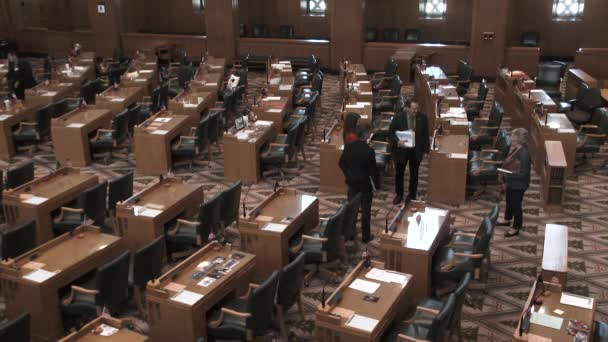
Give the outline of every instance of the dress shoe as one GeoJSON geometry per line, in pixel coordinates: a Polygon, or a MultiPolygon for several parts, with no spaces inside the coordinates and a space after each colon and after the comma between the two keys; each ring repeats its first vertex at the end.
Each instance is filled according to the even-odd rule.
{"type": "Polygon", "coordinates": [[[512,222],[513,221],[501,220],[503,221],[499,221],[495,224],[498,226],[510,226],[512,222]]]}
{"type": "Polygon", "coordinates": [[[505,236],[505,238],[513,237],[519,235],[519,229],[514,229],[514,231],[509,230],[509,231],[506,232],[504,236],[505,236]]]}
{"type": "Polygon", "coordinates": [[[362,242],[364,243],[368,243],[373,240],[375,236],[373,234],[371,235],[367,238],[362,238],[362,242]]]}
{"type": "Polygon", "coordinates": [[[394,198],[393,203],[395,205],[396,205],[402,202],[403,201],[403,197],[400,195],[398,195],[394,198]]]}

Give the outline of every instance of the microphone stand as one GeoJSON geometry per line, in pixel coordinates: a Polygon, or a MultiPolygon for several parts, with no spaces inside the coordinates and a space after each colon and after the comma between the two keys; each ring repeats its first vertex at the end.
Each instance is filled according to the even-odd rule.
{"type": "Polygon", "coordinates": [[[385,233],[388,234],[388,218],[394,209],[396,205],[394,204],[389,211],[385,217],[385,233]]]}
{"type": "Polygon", "coordinates": [[[246,193],[242,201],[243,217],[244,218],[246,218],[246,200],[248,196],[249,191],[250,191],[253,184],[251,184],[248,188],[246,193]]]}

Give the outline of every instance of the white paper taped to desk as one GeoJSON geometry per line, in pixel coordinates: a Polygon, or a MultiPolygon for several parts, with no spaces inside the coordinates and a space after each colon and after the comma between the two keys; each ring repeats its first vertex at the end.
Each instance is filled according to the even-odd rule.
{"type": "Polygon", "coordinates": [[[545,230],[544,248],[543,252],[542,269],[551,271],[562,272],[567,272],[568,264],[568,228],[567,226],[552,224],[547,224],[545,230]]]}

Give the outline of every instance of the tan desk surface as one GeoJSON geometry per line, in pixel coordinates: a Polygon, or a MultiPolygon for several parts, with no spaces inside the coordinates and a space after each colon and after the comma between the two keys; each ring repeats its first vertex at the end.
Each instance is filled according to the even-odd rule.
{"type": "Polygon", "coordinates": [[[448,154],[454,153],[461,154],[463,153],[466,154],[468,153],[468,145],[469,137],[462,135],[451,135],[442,135],[436,137],[436,145],[439,153],[448,154]]]}
{"type": "Polygon", "coordinates": [[[111,109],[116,114],[122,111],[132,104],[140,101],[144,94],[146,87],[132,86],[134,87],[123,86],[116,89],[110,87],[100,94],[96,95],[96,106],[111,109]]]}
{"type": "Polygon", "coordinates": [[[608,102],[608,89],[601,89],[601,95],[604,102],[608,102]]]}
{"type": "Polygon", "coordinates": [[[596,79],[581,69],[570,69],[569,68],[568,73],[576,77],[583,82],[589,84],[587,85],[592,86],[597,83],[596,79]]]}
{"type": "Polygon", "coordinates": [[[128,101],[132,97],[138,95],[139,89],[131,87],[120,87],[116,90],[112,86],[96,96],[110,101],[113,99],[125,99],[121,101],[115,101],[120,102],[128,101]]]}
{"type": "Polygon", "coordinates": [[[151,205],[160,205],[166,207],[170,207],[192,193],[203,187],[200,184],[188,183],[182,181],[178,179],[169,178],[163,180],[163,184],[153,187],[148,188],[142,192],[138,204],[142,206],[151,205]]]}
{"type": "MultiPolygon", "coordinates": [[[[235,181],[239,179],[246,184],[256,183],[261,178],[260,157],[260,148],[268,142],[273,140],[278,131],[273,120],[264,120],[273,122],[267,126],[256,124],[252,124],[238,132],[231,130],[224,135],[224,176],[227,181],[235,181]]],[[[258,122],[264,119],[258,115],[258,122]]]]}
{"type": "Polygon", "coordinates": [[[524,95],[524,97],[541,103],[545,109],[548,109],[549,111],[553,111],[557,109],[557,105],[545,91],[541,89],[532,89],[528,94],[524,95]]]}
{"type": "Polygon", "coordinates": [[[97,108],[93,106],[88,106],[65,114],[59,118],[53,118],[53,124],[64,126],[75,125],[81,124],[86,125],[94,122],[99,119],[112,114],[110,110],[106,109],[97,108]]]}
{"type": "Polygon", "coordinates": [[[157,113],[151,117],[147,119],[144,123],[136,127],[138,133],[143,134],[156,134],[152,132],[157,130],[171,132],[176,129],[181,127],[183,124],[183,122],[189,120],[188,116],[182,115],[173,115],[171,111],[162,111],[157,113]]]}
{"type": "Polygon", "coordinates": [[[572,124],[565,114],[561,113],[548,113],[546,126],[544,120],[541,120],[542,125],[547,127],[551,129],[566,130],[573,130],[572,134],[576,132],[572,124]]]}
{"type": "Polygon", "coordinates": [[[263,203],[258,207],[259,213],[256,220],[262,217],[268,217],[273,219],[268,222],[280,223],[284,219],[289,217],[292,221],[294,219],[303,213],[319,199],[315,196],[300,193],[294,190],[288,189],[281,189],[277,191],[276,196],[272,197],[269,201],[263,203]]]}
{"type": "Polygon", "coordinates": [[[30,182],[11,190],[5,190],[3,196],[5,199],[12,198],[19,201],[21,195],[31,195],[51,199],[62,194],[66,191],[72,188],[77,187],[93,178],[97,178],[98,177],[92,174],[82,173],[79,170],[71,168],[63,168],[45,177],[35,179],[30,182]]]}
{"type": "Polygon", "coordinates": [[[10,118],[5,116],[17,116],[26,112],[31,111],[35,107],[30,105],[26,102],[19,100],[10,100],[11,105],[7,107],[4,103],[0,103],[0,115],[5,115],[0,121],[5,121],[10,118]]]}
{"type": "MultiPolygon", "coordinates": [[[[428,253],[428,250],[418,249],[407,246],[409,231],[409,218],[413,217],[414,214],[419,212],[421,213],[425,212],[426,208],[442,210],[442,209],[435,208],[423,202],[415,201],[405,206],[402,207],[394,218],[389,227],[395,227],[394,231],[389,230],[388,233],[383,231],[381,237],[382,239],[387,238],[396,239],[400,240],[400,243],[403,248],[408,249],[422,253],[428,253]]],[[[449,228],[451,217],[451,212],[448,210],[444,210],[446,215],[442,225],[434,237],[434,242],[429,249],[436,246],[442,236],[442,230],[449,228]]]]}
{"type": "Polygon", "coordinates": [[[59,73],[59,80],[62,82],[75,82],[79,84],[86,80],[93,79],[95,75],[95,72],[92,66],[84,66],[80,65],[74,67],[69,70],[61,70],[59,73]]]}
{"type": "Polygon", "coordinates": [[[204,67],[210,71],[214,72],[223,73],[223,69],[225,68],[226,63],[226,59],[222,57],[220,57],[208,56],[207,60],[204,63],[204,67]]]}
{"type": "Polygon", "coordinates": [[[319,146],[320,152],[320,191],[325,192],[329,192],[345,194],[347,190],[347,188],[342,170],[339,167],[339,160],[342,154],[344,144],[343,137],[343,126],[342,122],[336,122],[330,129],[325,138],[325,141],[321,141],[319,146]]]}
{"type": "Polygon", "coordinates": [[[44,106],[60,100],[71,95],[71,93],[78,90],[78,86],[77,82],[63,82],[53,81],[48,84],[43,82],[30,89],[26,89],[25,99],[26,103],[33,105],[39,105],[44,106]]]}
{"type": "Polygon", "coordinates": [[[78,331],[73,333],[62,339],[58,342],[145,342],[149,341],[149,338],[136,332],[129,330],[126,326],[126,322],[115,318],[102,316],[95,319],[84,326],[78,331]],[[102,336],[95,332],[96,329],[102,325],[106,325],[120,330],[110,336],[102,336]]]}

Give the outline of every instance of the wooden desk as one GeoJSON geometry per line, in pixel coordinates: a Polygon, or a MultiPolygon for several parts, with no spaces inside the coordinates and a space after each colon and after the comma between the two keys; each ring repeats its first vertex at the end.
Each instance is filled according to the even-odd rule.
{"type": "Polygon", "coordinates": [[[232,182],[240,179],[243,183],[248,184],[256,183],[261,177],[260,150],[264,145],[271,141],[276,137],[277,131],[274,127],[274,122],[262,120],[258,117],[259,120],[238,132],[234,132],[234,128],[224,135],[223,139],[224,155],[224,177],[227,181],[232,182]]]}
{"type": "Polygon", "coordinates": [[[128,329],[128,325],[126,321],[110,317],[105,317],[101,316],[83,326],[79,331],[75,332],[60,340],[59,342],[149,342],[149,338],[134,331],[128,329]],[[118,329],[116,332],[109,336],[102,336],[96,329],[113,328],[118,329]]]}
{"type": "Polygon", "coordinates": [[[117,89],[110,87],[101,93],[96,95],[96,105],[97,107],[111,110],[115,115],[126,109],[131,105],[142,100],[145,92],[145,87],[120,87],[117,89]]]}
{"type": "Polygon", "coordinates": [[[9,225],[14,225],[26,223],[32,220],[36,221],[36,232],[37,244],[45,243],[53,238],[53,233],[51,225],[52,212],[78,198],[83,191],[98,183],[97,175],[82,173],[77,169],[71,168],[62,168],[49,175],[35,179],[14,189],[3,191],[3,205],[6,218],[9,225]]]}
{"type": "Polygon", "coordinates": [[[404,84],[408,84],[412,82],[411,72],[412,68],[412,61],[416,54],[416,49],[413,47],[406,47],[396,51],[392,57],[397,63],[397,73],[404,84]]]}
{"type": "Polygon", "coordinates": [[[593,340],[594,317],[596,305],[596,299],[593,300],[592,309],[588,309],[560,303],[562,292],[561,286],[557,284],[552,284],[545,281],[545,289],[552,291],[549,296],[541,295],[542,301],[542,305],[533,305],[532,302],[537,282],[535,282],[531,289],[530,294],[525,304],[522,312],[522,316],[531,305],[533,306],[531,312],[542,312],[548,315],[564,319],[560,329],[555,329],[532,323],[530,323],[528,334],[524,333],[522,337],[519,334],[521,319],[518,323],[512,337],[513,342],[525,342],[530,341],[536,335],[554,342],[573,342],[573,336],[567,333],[567,329],[569,320],[578,320],[589,324],[591,328],[591,333],[589,337],[589,341],[598,342],[593,340]],[[557,315],[554,311],[558,309],[564,312],[562,315],[557,315]]]}
{"type": "Polygon", "coordinates": [[[217,242],[211,242],[188,258],[157,279],[148,283],[146,294],[151,340],[156,341],[191,342],[202,336],[207,341],[207,313],[217,304],[228,297],[234,296],[245,290],[251,281],[254,268],[257,262],[257,256],[239,251],[234,251],[231,245],[223,246],[217,242]],[[205,278],[207,274],[215,269],[221,268],[234,257],[239,257],[238,263],[221,277],[207,286],[197,285],[205,278]],[[176,301],[172,299],[180,288],[204,296],[191,305],[176,301]],[[216,257],[224,260],[215,268],[211,266],[204,267],[204,263],[211,263],[216,257]],[[200,278],[193,279],[192,275],[196,272],[204,272],[200,278]]]}
{"type": "Polygon", "coordinates": [[[30,89],[25,89],[25,102],[29,105],[42,107],[58,101],[71,95],[75,92],[78,92],[79,88],[78,84],[74,82],[64,83],[62,82],[52,81],[47,84],[43,82],[30,89]]]}
{"type": "Polygon", "coordinates": [[[436,66],[427,66],[425,67],[420,67],[420,71],[421,73],[425,78],[427,82],[430,81],[434,81],[441,85],[447,85],[449,82],[447,75],[445,73],[440,67],[436,66]]]}
{"type": "Polygon", "coordinates": [[[412,289],[412,275],[395,272],[388,273],[393,277],[406,279],[403,283],[381,281],[367,277],[370,271],[377,272],[383,272],[382,264],[372,261],[371,267],[365,267],[362,260],[328,298],[325,306],[319,304],[315,316],[315,340],[321,342],[357,342],[380,341],[385,332],[394,321],[401,320],[408,306],[413,300],[410,294],[412,289]],[[380,285],[372,295],[379,298],[377,302],[364,301],[366,293],[349,287],[356,280],[370,281],[380,285]],[[356,328],[347,325],[351,320],[354,314],[376,321],[375,326],[369,331],[356,328]]]}
{"type": "Polygon", "coordinates": [[[71,57],[72,61],[75,65],[84,66],[89,66],[94,67],[95,65],[96,53],[92,51],[81,51],[79,55],[76,57],[71,57]]]}
{"type": "Polygon", "coordinates": [[[511,124],[513,128],[524,127],[528,128],[516,112],[517,104],[516,106],[517,95],[521,92],[527,92],[535,86],[535,83],[528,75],[521,71],[513,71],[506,69],[498,69],[497,74],[495,90],[495,99],[503,107],[505,114],[511,116],[512,120],[511,124]]]}
{"type": "MultiPolygon", "coordinates": [[[[196,74],[193,79],[189,84],[190,88],[193,92],[206,92],[214,94],[217,94],[219,90],[223,85],[224,78],[223,67],[221,72],[208,72],[205,67],[201,67],[196,74]]],[[[213,71],[216,69],[210,69],[213,71]]]]}
{"type": "MultiPolygon", "coordinates": [[[[293,95],[294,87],[294,79],[292,66],[290,61],[279,61],[279,63],[273,63],[267,71],[268,88],[269,94],[277,96],[287,97],[291,100],[293,95]],[[281,69],[277,69],[272,66],[276,64],[281,65],[281,69]]],[[[291,102],[288,103],[291,105],[291,102]]]]}
{"type": "Polygon", "coordinates": [[[172,167],[171,146],[172,142],[180,136],[190,136],[191,121],[190,117],[183,115],[173,115],[169,112],[163,111],[154,115],[138,126],[134,127],[134,136],[136,163],[136,170],[139,175],[159,175],[168,173],[172,167]]]}
{"type": "Polygon", "coordinates": [[[604,105],[607,105],[608,103],[608,89],[601,89],[601,95],[603,102],[604,100],[604,105]]]}
{"type": "Polygon", "coordinates": [[[457,135],[451,134],[436,137],[436,149],[431,150],[429,158],[429,173],[427,201],[431,203],[442,203],[452,205],[457,205],[464,204],[466,195],[467,171],[467,163],[469,135],[457,135]],[[450,174],[450,178],[445,176],[450,174]]]}
{"type": "Polygon", "coordinates": [[[566,172],[566,176],[574,175],[575,171],[577,138],[577,132],[572,125],[564,113],[547,113],[547,121],[545,124],[545,118],[539,118],[534,112],[533,121],[530,130],[530,137],[529,145],[531,158],[537,174],[542,174],[542,170],[545,166],[546,154],[544,143],[549,140],[559,141],[562,143],[563,151],[567,165],[566,172]]]}
{"type": "Polygon", "coordinates": [[[325,39],[296,39],[239,37],[237,41],[237,54],[242,55],[249,53],[253,55],[264,56],[299,57],[309,57],[313,54],[318,57],[322,67],[329,67],[331,63],[330,41],[325,39]]]}
{"type": "Polygon", "coordinates": [[[430,67],[416,66],[414,74],[415,80],[414,88],[415,98],[420,102],[420,111],[427,114],[429,125],[429,134],[432,135],[434,130],[438,127],[438,122],[439,114],[438,109],[439,93],[452,94],[449,89],[443,90],[439,90],[441,86],[446,86],[448,80],[443,71],[437,67],[430,67]],[[433,80],[429,79],[432,75],[433,80]]]}
{"type": "Polygon", "coordinates": [[[86,81],[95,79],[95,70],[93,66],[85,66],[77,65],[68,69],[64,68],[58,72],[58,78],[59,82],[68,83],[74,83],[80,85],[86,81]]]}
{"type": "Polygon", "coordinates": [[[562,204],[565,193],[566,173],[567,163],[561,141],[546,140],[544,143],[545,147],[546,155],[540,175],[542,180],[543,192],[544,208],[546,212],[558,212],[562,210],[562,204]]]}
{"type": "Polygon", "coordinates": [[[448,131],[450,135],[469,135],[469,123],[465,109],[460,107],[443,107],[442,106],[438,124],[442,126],[444,130],[448,131]]]}
{"type": "Polygon", "coordinates": [[[255,114],[259,120],[268,121],[272,121],[274,130],[276,134],[283,134],[283,118],[287,116],[290,109],[289,103],[291,102],[291,97],[268,96],[258,101],[257,104],[252,106],[251,109],[255,114]]]}
{"type": "Polygon", "coordinates": [[[411,296],[415,299],[431,296],[432,282],[432,262],[434,254],[439,246],[445,242],[449,234],[449,227],[453,219],[450,211],[444,210],[446,214],[442,223],[437,231],[429,231],[428,239],[425,246],[418,246],[416,241],[408,241],[409,231],[409,224],[408,219],[418,212],[423,214],[428,206],[425,202],[413,201],[406,205],[402,206],[391,222],[388,227],[388,232],[383,230],[380,236],[380,247],[382,258],[384,261],[386,269],[412,274],[414,275],[414,285],[411,291],[411,296]]]}
{"type": "Polygon", "coordinates": [[[345,108],[345,112],[351,113],[355,113],[360,115],[359,123],[364,127],[371,127],[373,122],[373,104],[370,102],[358,102],[346,104],[345,108]]]}
{"type": "Polygon", "coordinates": [[[40,246],[33,250],[14,259],[0,263],[0,279],[2,292],[6,302],[7,316],[11,319],[24,312],[29,312],[31,316],[31,335],[34,341],[55,341],[63,335],[63,329],[59,303],[59,290],[71,284],[81,277],[107,263],[119,255],[123,250],[119,237],[101,233],[99,228],[91,226],[82,226],[75,229],[73,235],[66,233],[40,246]],[[37,268],[57,274],[41,282],[36,282],[23,277],[37,268]]]}
{"type": "Polygon", "coordinates": [[[206,60],[202,63],[203,68],[206,70],[213,73],[219,73],[223,75],[226,64],[226,58],[223,57],[207,56],[206,60]]]}
{"type": "Polygon", "coordinates": [[[120,87],[142,87],[146,89],[146,94],[152,94],[152,93],[158,82],[158,78],[156,62],[152,66],[144,65],[137,65],[133,64],[128,72],[122,75],[121,74],[120,87]]]}
{"type": "Polygon", "coordinates": [[[58,162],[63,165],[71,165],[77,167],[84,167],[90,164],[91,160],[91,155],[89,143],[89,135],[98,129],[103,128],[110,128],[114,115],[109,109],[98,109],[92,105],[87,107],[79,108],[60,117],[52,119],[51,128],[54,150],[58,162]]]}
{"type": "Polygon", "coordinates": [[[422,56],[434,53],[432,57],[428,59],[427,63],[439,66],[450,74],[456,74],[459,60],[467,60],[469,53],[469,46],[462,44],[464,43],[452,44],[420,43],[373,42],[366,42],[363,46],[363,58],[365,66],[367,70],[378,71],[382,70],[388,58],[394,55],[396,51],[405,50],[414,51],[422,56]]]}
{"type": "Polygon", "coordinates": [[[598,87],[598,81],[593,77],[581,69],[568,69],[566,77],[565,101],[576,99],[579,89],[582,83],[586,83],[589,87],[594,88],[598,87]]]}
{"type": "Polygon", "coordinates": [[[255,275],[256,281],[262,280],[275,270],[279,270],[289,263],[289,253],[290,239],[300,233],[306,232],[318,226],[319,218],[319,205],[317,197],[301,193],[293,189],[282,188],[273,193],[252,210],[248,216],[240,221],[239,226],[242,250],[256,255],[258,259],[255,275]],[[264,229],[268,223],[280,224],[285,226],[281,232],[264,229]]]}
{"type": "Polygon", "coordinates": [[[515,68],[519,68],[532,77],[536,76],[539,62],[540,58],[540,48],[538,47],[513,46],[505,48],[505,55],[504,66],[511,69],[515,68]]]}
{"type": "Polygon", "coordinates": [[[165,233],[165,224],[177,218],[184,217],[190,218],[198,214],[199,205],[203,203],[204,197],[202,185],[198,184],[187,183],[179,178],[164,178],[162,182],[158,182],[136,194],[130,198],[117,204],[116,211],[116,220],[115,230],[123,239],[126,248],[132,251],[136,251],[147,244],[165,233]]]}
{"type": "Polygon", "coordinates": [[[568,226],[553,224],[546,224],[545,228],[542,264],[541,265],[541,274],[543,278],[550,282],[566,286],[568,267],[568,226]]]}
{"type": "Polygon", "coordinates": [[[510,112],[512,119],[512,127],[522,127],[530,131],[534,119],[537,115],[536,110],[540,113],[542,108],[542,112],[557,112],[558,108],[554,101],[548,96],[544,90],[540,89],[531,89],[524,92],[520,92],[518,91],[514,93],[513,103],[514,107],[512,112],[510,112]],[[538,109],[537,106],[541,106],[538,109]]]}
{"type": "Polygon", "coordinates": [[[11,104],[8,108],[4,103],[0,103],[0,158],[5,161],[10,161],[10,158],[15,155],[15,146],[13,138],[13,129],[22,121],[34,122],[36,113],[40,108],[40,106],[32,106],[19,100],[12,100],[11,104]]]}
{"type": "Polygon", "coordinates": [[[343,172],[339,167],[339,163],[343,150],[344,143],[343,138],[343,124],[340,122],[336,122],[331,128],[320,144],[320,191],[333,193],[344,194],[348,193],[343,172]]]}
{"type": "Polygon", "coordinates": [[[172,99],[169,100],[168,109],[177,115],[181,115],[189,117],[188,122],[191,127],[197,127],[202,117],[202,114],[205,110],[214,106],[217,100],[217,93],[183,91],[172,99]]]}

